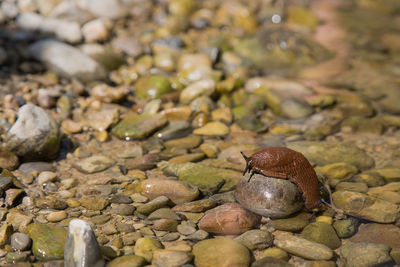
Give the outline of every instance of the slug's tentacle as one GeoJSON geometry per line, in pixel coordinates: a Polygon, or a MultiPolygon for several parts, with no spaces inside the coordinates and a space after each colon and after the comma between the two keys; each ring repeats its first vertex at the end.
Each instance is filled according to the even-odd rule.
{"type": "MultiPolygon", "coordinates": [[[[240,152],[245,160],[246,161],[246,165],[245,169],[243,173],[244,176],[248,170],[250,172],[252,168],[252,160],[246,156],[243,152],[240,152]]],[[[249,179],[250,181],[251,176],[249,179]]],[[[253,175],[252,173],[251,177],[253,175]]]]}

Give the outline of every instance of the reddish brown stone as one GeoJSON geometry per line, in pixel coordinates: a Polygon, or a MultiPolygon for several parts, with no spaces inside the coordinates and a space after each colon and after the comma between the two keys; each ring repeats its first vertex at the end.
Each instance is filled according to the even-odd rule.
{"type": "Polygon", "coordinates": [[[217,207],[206,212],[204,216],[199,223],[199,228],[203,230],[211,233],[220,234],[241,234],[251,229],[259,222],[260,218],[259,216],[243,208],[237,203],[228,203],[217,207]]]}
{"type": "Polygon", "coordinates": [[[387,245],[392,248],[400,248],[400,228],[396,226],[389,224],[385,224],[372,223],[368,224],[362,224],[359,228],[357,234],[352,237],[349,241],[356,242],[367,242],[378,243],[387,245]]]}

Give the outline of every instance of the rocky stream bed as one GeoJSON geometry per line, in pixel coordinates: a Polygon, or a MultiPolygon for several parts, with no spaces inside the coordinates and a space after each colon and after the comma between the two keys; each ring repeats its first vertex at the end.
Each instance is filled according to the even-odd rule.
{"type": "MultiPolygon", "coordinates": [[[[400,266],[400,2],[393,0],[304,1],[256,0],[157,0],[2,0],[0,4],[0,266],[36,267],[83,266],[233,267],[292,266],[328,267],[332,266],[400,266]],[[324,204],[312,211],[305,209],[303,196],[295,184],[285,179],[270,178],[257,174],[248,182],[249,174],[243,175],[245,161],[240,152],[249,156],[261,149],[275,146],[287,147],[303,154],[311,162],[322,183],[327,184],[332,192],[332,205],[324,204]]],[[[323,194],[329,204],[330,199],[325,190],[323,194]]]]}

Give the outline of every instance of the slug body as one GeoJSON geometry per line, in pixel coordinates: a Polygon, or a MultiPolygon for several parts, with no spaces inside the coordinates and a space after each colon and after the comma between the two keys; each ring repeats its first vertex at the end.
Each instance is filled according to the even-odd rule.
{"type": "Polygon", "coordinates": [[[305,199],[305,207],[310,210],[319,206],[322,201],[319,190],[318,178],[314,169],[304,155],[288,148],[282,147],[270,147],[257,152],[248,158],[241,152],[246,161],[246,167],[244,171],[244,175],[247,171],[252,173],[248,181],[249,181],[254,173],[261,174],[270,177],[284,179],[288,179],[296,185],[302,193],[305,199]]]}

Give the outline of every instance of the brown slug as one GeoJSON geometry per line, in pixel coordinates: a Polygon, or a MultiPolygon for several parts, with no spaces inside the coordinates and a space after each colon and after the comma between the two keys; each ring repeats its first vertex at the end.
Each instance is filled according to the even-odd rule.
{"type": "Polygon", "coordinates": [[[314,169],[304,155],[291,149],[284,147],[270,147],[257,152],[249,157],[245,156],[243,152],[241,153],[246,161],[246,167],[243,174],[244,175],[247,171],[252,173],[248,181],[249,182],[254,173],[261,174],[270,177],[284,179],[288,179],[296,185],[302,193],[305,200],[305,207],[310,210],[317,207],[321,204],[322,200],[320,193],[317,175],[314,169]]]}

